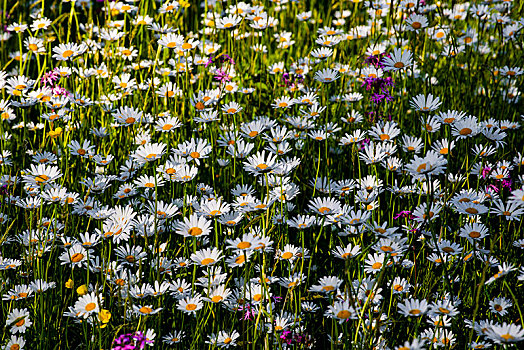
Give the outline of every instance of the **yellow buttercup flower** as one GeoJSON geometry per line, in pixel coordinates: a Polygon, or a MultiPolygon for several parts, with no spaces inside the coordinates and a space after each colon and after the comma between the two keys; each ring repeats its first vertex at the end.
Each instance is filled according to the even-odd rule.
{"type": "Polygon", "coordinates": [[[64,130],[60,127],[59,127],[54,130],[52,130],[48,133],[49,137],[54,138],[55,138],[61,135],[63,131],[64,130]]]}
{"type": "Polygon", "coordinates": [[[99,327],[102,328],[106,327],[109,322],[111,315],[110,311],[106,309],[102,309],[98,314],[99,321],[103,324],[99,327]]]}
{"type": "Polygon", "coordinates": [[[190,6],[191,4],[187,1],[183,0],[180,0],[179,3],[179,5],[185,8],[191,7],[190,6]]]}
{"type": "Polygon", "coordinates": [[[76,290],[79,295],[82,296],[88,293],[88,289],[86,285],[84,284],[80,286],[76,289],[76,290]]]}
{"type": "Polygon", "coordinates": [[[73,280],[71,279],[70,279],[65,283],[65,287],[70,289],[73,288],[74,284],[73,280]]]}

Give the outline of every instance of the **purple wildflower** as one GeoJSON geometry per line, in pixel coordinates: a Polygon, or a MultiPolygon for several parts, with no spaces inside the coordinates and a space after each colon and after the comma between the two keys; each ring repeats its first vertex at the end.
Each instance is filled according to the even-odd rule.
{"type": "Polygon", "coordinates": [[[508,179],[504,179],[502,180],[502,184],[503,188],[509,188],[511,191],[511,187],[513,183],[513,182],[509,177],[508,179]]]}
{"type": "Polygon", "coordinates": [[[366,138],[360,142],[360,150],[363,150],[367,144],[368,145],[371,141],[371,140],[367,138],[366,138]]]}
{"type": "Polygon", "coordinates": [[[499,192],[499,190],[495,185],[491,184],[489,184],[487,189],[490,190],[491,190],[497,193],[499,192]]]}
{"type": "Polygon", "coordinates": [[[228,73],[220,68],[220,69],[217,70],[214,79],[215,79],[221,82],[228,81],[232,80],[231,79],[228,73]]]}
{"type": "Polygon", "coordinates": [[[64,88],[58,85],[52,88],[52,91],[54,95],[69,96],[70,94],[70,92],[64,88]]]}
{"type": "Polygon", "coordinates": [[[410,219],[410,220],[414,218],[411,211],[402,211],[399,213],[395,214],[394,218],[395,220],[399,218],[406,218],[410,219]]]}
{"type": "Polygon", "coordinates": [[[368,65],[372,65],[376,68],[383,68],[383,64],[382,61],[383,57],[389,57],[389,54],[388,54],[384,52],[378,55],[372,55],[366,58],[365,61],[368,65]]]}
{"type": "Polygon", "coordinates": [[[148,340],[146,336],[140,331],[133,333],[123,334],[119,336],[113,341],[113,345],[112,350],[127,350],[144,349],[146,344],[152,344],[153,342],[152,340],[148,340]]]}
{"type": "Polygon", "coordinates": [[[136,331],[133,337],[135,341],[135,345],[140,347],[139,348],[139,349],[143,349],[144,348],[146,344],[152,344],[153,342],[152,340],[148,340],[146,336],[140,331],[136,331]]]}
{"type": "Polygon", "coordinates": [[[486,167],[482,169],[482,173],[481,175],[483,179],[487,179],[486,178],[490,173],[492,169],[490,167],[486,167]]]}
{"type": "Polygon", "coordinates": [[[362,86],[365,86],[366,91],[372,91],[371,99],[374,103],[378,103],[385,99],[387,103],[393,101],[393,97],[392,97],[388,88],[390,86],[394,86],[393,78],[389,77],[383,78],[377,78],[369,77],[364,79],[362,86]]]}
{"type": "Polygon", "coordinates": [[[133,339],[133,334],[131,333],[129,334],[123,334],[119,336],[113,341],[113,345],[112,350],[134,350],[135,348],[134,342],[133,339]]]}
{"type": "Polygon", "coordinates": [[[282,297],[277,296],[273,296],[271,297],[274,302],[277,303],[281,301],[282,299],[282,297]]]}
{"type": "Polygon", "coordinates": [[[243,315],[240,319],[240,320],[249,321],[253,320],[255,316],[255,310],[250,303],[245,304],[245,305],[238,308],[239,311],[245,311],[243,315]]]}
{"type": "Polygon", "coordinates": [[[41,81],[41,83],[45,86],[43,87],[47,87],[47,84],[51,85],[51,87],[54,87],[55,81],[59,80],[60,78],[60,73],[58,69],[59,68],[54,68],[54,69],[47,72],[42,76],[41,81]]]}
{"type": "Polygon", "coordinates": [[[211,63],[212,65],[213,61],[214,56],[211,56],[208,60],[205,65],[206,69],[211,63]]]}

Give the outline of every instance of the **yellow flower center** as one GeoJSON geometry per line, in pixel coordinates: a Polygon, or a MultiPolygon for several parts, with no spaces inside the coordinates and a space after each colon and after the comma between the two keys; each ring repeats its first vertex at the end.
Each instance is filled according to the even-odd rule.
{"type": "Polygon", "coordinates": [[[85,310],[89,312],[90,311],[94,310],[96,308],[96,304],[92,302],[88,303],[85,307],[85,310]]]}

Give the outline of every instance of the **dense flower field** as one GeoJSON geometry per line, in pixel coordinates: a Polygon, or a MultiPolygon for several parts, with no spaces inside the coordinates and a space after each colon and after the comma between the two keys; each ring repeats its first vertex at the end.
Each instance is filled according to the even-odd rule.
{"type": "Polygon", "coordinates": [[[522,102],[524,3],[520,1],[345,0],[179,1],[28,0],[3,2],[0,17],[0,295],[1,348],[10,349],[275,349],[452,349],[517,348],[524,345],[523,313],[524,237],[521,218],[524,213],[524,106],[522,102]]]}

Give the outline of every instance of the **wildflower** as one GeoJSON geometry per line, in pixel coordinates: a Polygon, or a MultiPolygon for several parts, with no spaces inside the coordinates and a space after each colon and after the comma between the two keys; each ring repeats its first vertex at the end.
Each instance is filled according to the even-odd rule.
{"type": "Polygon", "coordinates": [[[99,301],[103,300],[101,296],[99,296],[95,292],[81,296],[75,304],[74,309],[76,315],[80,317],[86,318],[93,314],[97,314],[100,312],[100,308],[99,301]]]}
{"type": "Polygon", "coordinates": [[[87,50],[87,46],[83,43],[82,44],[72,43],[63,43],[53,48],[53,58],[61,61],[66,60],[71,60],[76,57],[82,54],[87,50]]]}
{"type": "Polygon", "coordinates": [[[340,301],[335,301],[333,305],[328,306],[328,308],[325,313],[326,317],[337,319],[340,324],[348,320],[353,319],[358,319],[357,309],[356,311],[350,302],[346,300],[340,301]]]}
{"type": "Polygon", "coordinates": [[[28,327],[31,327],[32,323],[29,317],[29,313],[27,309],[13,309],[9,314],[6,322],[6,326],[11,326],[10,331],[12,334],[21,333],[25,333],[28,327]]]}
{"type": "Polygon", "coordinates": [[[512,303],[509,299],[505,298],[494,298],[494,299],[490,301],[490,311],[497,314],[501,316],[503,316],[507,314],[508,310],[512,305],[512,303]]]}
{"type": "Polygon", "coordinates": [[[428,304],[426,300],[408,299],[403,302],[398,304],[399,309],[399,313],[405,316],[409,316],[414,317],[422,316],[428,309],[428,304]]]}
{"type": "Polygon", "coordinates": [[[194,214],[187,218],[183,218],[183,221],[177,222],[175,227],[176,233],[181,235],[185,237],[196,237],[209,235],[211,231],[211,222],[204,217],[194,214]]]}
{"type": "Polygon", "coordinates": [[[390,56],[385,56],[387,57],[382,58],[381,62],[383,66],[382,69],[385,71],[396,71],[412,66],[413,62],[413,56],[410,50],[405,50],[404,52],[399,48],[395,48],[390,56]]]}
{"type": "Polygon", "coordinates": [[[387,102],[393,101],[393,97],[392,97],[388,87],[394,86],[393,78],[389,77],[383,78],[374,76],[370,76],[365,78],[362,84],[362,87],[366,86],[366,91],[372,91],[371,98],[372,102],[378,103],[384,100],[387,102]]]}
{"type": "Polygon", "coordinates": [[[109,310],[103,309],[98,313],[98,317],[99,321],[104,325],[101,328],[105,327],[106,324],[109,323],[111,316],[111,312],[110,314],[109,310]]]}
{"type": "Polygon", "coordinates": [[[417,111],[426,112],[430,112],[435,110],[439,108],[442,103],[439,97],[435,97],[430,93],[427,97],[422,94],[419,94],[411,99],[410,106],[417,111]]]}
{"type": "Polygon", "coordinates": [[[183,312],[187,314],[191,314],[195,315],[197,311],[201,309],[203,306],[202,298],[198,293],[193,296],[194,297],[189,297],[179,300],[178,306],[177,308],[183,312]]]}
{"type": "Polygon", "coordinates": [[[412,31],[418,31],[427,27],[429,23],[426,17],[421,15],[416,14],[412,14],[411,16],[407,18],[405,22],[407,30],[412,31]]]}
{"type": "Polygon", "coordinates": [[[191,255],[191,260],[201,266],[210,266],[215,264],[221,260],[223,258],[221,254],[221,251],[216,248],[208,248],[196,252],[191,255]]]}
{"type": "Polygon", "coordinates": [[[8,343],[6,344],[5,349],[14,350],[23,350],[26,342],[25,341],[21,336],[18,336],[12,335],[8,343]]]}
{"type": "Polygon", "coordinates": [[[154,161],[162,157],[165,151],[166,145],[162,143],[155,143],[153,144],[148,144],[140,146],[139,147],[131,157],[135,159],[139,163],[145,163],[154,161]]]}
{"type": "Polygon", "coordinates": [[[509,324],[504,322],[502,325],[494,324],[487,330],[486,335],[489,339],[499,344],[505,344],[518,342],[524,340],[524,329],[519,325],[513,324],[509,324]]]}
{"type": "Polygon", "coordinates": [[[318,71],[315,74],[315,80],[316,80],[322,83],[330,83],[338,79],[340,76],[337,71],[333,69],[325,68],[324,70],[318,71]]]}

